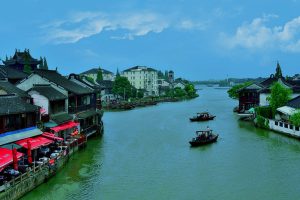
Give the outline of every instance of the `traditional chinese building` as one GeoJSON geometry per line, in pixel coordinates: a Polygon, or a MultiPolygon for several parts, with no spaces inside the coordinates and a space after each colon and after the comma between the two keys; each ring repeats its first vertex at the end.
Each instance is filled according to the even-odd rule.
{"type": "Polygon", "coordinates": [[[275,74],[271,74],[270,77],[263,81],[259,83],[254,83],[250,85],[240,89],[238,92],[239,94],[239,112],[244,112],[248,110],[253,107],[260,106],[265,106],[269,105],[268,97],[270,94],[272,85],[277,82],[281,84],[283,86],[292,90],[293,92],[292,97],[297,97],[300,93],[300,86],[299,82],[290,80],[288,80],[284,77],[283,76],[281,68],[279,63],[277,63],[276,71],[275,74]]]}
{"type": "Polygon", "coordinates": [[[27,77],[29,75],[25,73],[21,71],[20,71],[8,66],[4,66],[0,65],[0,79],[7,79],[10,83],[14,84],[23,79],[27,77]]]}
{"type": "Polygon", "coordinates": [[[39,60],[32,57],[29,51],[29,49],[26,49],[22,52],[16,49],[14,56],[10,58],[6,58],[6,60],[2,62],[4,63],[6,67],[9,67],[20,71],[24,71],[28,70],[32,71],[37,69],[38,67],[38,65],[42,64],[42,60],[39,60]],[[26,65],[29,68],[27,69],[26,70],[26,65]]]}
{"type": "Polygon", "coordinates": [[[42,134],[42,132],[37,128],[37,124],[39,121],[39,111],[38,107],[25,102],[21,98],[14,94],[7,94],[5,95],[0,95],[0,145],[9,143],[26,138],[42,134]]]}
{"type": "MultiPolygon", "coordinates": [[[[40,69],[36,71],[16,85],[21,89],[27,91],[33,88],[37,91],[36,85],[41,85],[50,84],[52,88],[53,88],[68,98],[63,109],[62,107],[64,103],[61,100],[61,109],[67,110],[59,115],[50,115],[50,119],[54,120],[69,120],[64,123],[62,128],[69,128],[69,126],[65,126],[67,122],[72,122],[74,119],[80,123],[80,132],[85,134],[88,136],[100,130],[102,124],[101,119],[103,114],[96,110],[96,94],[94,90],[88,88],[74,82],[68,79],[60,74],[55,70],[42,70],[40,69]],[[72,116],[70,120],[70,114],[72,116]]],[[[49,95],[48,100],[50,99],[51,92],[40,91],[37,92],[45,96],[49,95]]]]}

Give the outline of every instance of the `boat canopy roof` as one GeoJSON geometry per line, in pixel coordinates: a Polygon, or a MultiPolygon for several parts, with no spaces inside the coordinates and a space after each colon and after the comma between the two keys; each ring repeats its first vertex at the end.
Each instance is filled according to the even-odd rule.
{"type": "Polygon", "coordinates": [[[199,114],[209,114],[209,112],[199,112],[201,113],[196,113],[199,114]]]}
{"type": "Polygon", "coordinates": [[[201,131],[196,131],[196,133],[200,133],[198,132],[203,133],[208,132],[212,132],[212,130],[199,130],[201,131]]]}

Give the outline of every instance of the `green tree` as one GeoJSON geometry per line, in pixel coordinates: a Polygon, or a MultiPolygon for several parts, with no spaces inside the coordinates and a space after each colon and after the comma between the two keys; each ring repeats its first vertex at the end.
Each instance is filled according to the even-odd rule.
{"type": "Polygon", "coordinates": [[[186,91],[178,87],[177,86],[174,90],[174,96],[177,97],[182,97],[186,96],[187,93],[185,92],[186,91]]]}
{"type": "Polygon", "coordinates": [[[43,63],[43,69],[44,69],[48,70],[48,66],[46,58],[44,56],[43,63]]]}
{"type": "Polygon", "coordinates": [[[102,81],[103,80],[103,76],[101,68],[99,67],[97,74],[96,82],[97,81],[102,81]]]}
{"type": "Polygon", "coordinates": [[[125,97],[125,99],[127,99],[131,97],[135,97],[136,93],[136,89],[132,86],[131,85],[129,81],[126,77],[117,76],[114,82],[112,92],[114,93],[112,94],[123,96],[121,97],[125,97]]]}
{"type": "Polygon", "coordinates": [[[26,64],[25,63],[23,72],[29,74],[32,72],[32,69],[30,65],[26,64]]]}
{"type": "Polygon", "coordinates": [[[120,77],[119,69],[117,67],[116,77],[120,77]]]}
{"type": "Polygon", "coordinates": [[[190,84],[186,84],[185,87],[185,89],[184,89],[187,94],[189,97],[193,97],[196,96],[196,90],[194,86],[195,85],[188,83],[190,84]]]}
{"type": "Polygon", "coordinates": [[[143,90],[139,89],[137,92],[137,97],[140,99],[144,97],[144,93],[143,90]]]}
{"type": "Polygon", "coordinates": [[[281,84],[278,82],[277,82],[273,84],[271,88],[271,92],[270,96],[268,96],[267,100],[268,100],[272,109],[272,114],[274,117],[277,108],[284,106],[291,98],[292,90],[288,88],[286,88],[281,84]]]}
{"type": "Polygon", "coordinates": [[[39,65],[39,69],[44,69],[44,64],[43,66],[44,62],[42,57],[40,57],[40,61],[41,63],[39,65]]]}
{"type": "Polygon", "coordinates": [[[230,98],[234,99],[238,99],[239,97],[239,92],[238,92],[239,90],[252,84],[252,82],[244,82],[246,83],[238,84],[229,89],[227,92],[230,98]]]}
{"type": "Polygon", "coordinates": [[[29,63],[28,58],[29,57],[25,57],[25,64],[23,70],[24,73],[31,74],[32,73],[32,69],[29,63]]]}
{"type": "Polygon", "coordinates": [[[300,126],[300,110],[299,110],[293,114],[290,118],[291,123],[296,126],[300,126]]]}
{"type": "Polygon", "coordinates": [[[277,62],[277,64],[275,76],[277,78],[282,78],[283,77],[281,68],[279,62],[277,62]]]}
{"type": "Polygon", "coordinates": [[[85,76],[85,79],[89,82],[93,84],[95,83],[93,78],[88,76],[85,76]]]}

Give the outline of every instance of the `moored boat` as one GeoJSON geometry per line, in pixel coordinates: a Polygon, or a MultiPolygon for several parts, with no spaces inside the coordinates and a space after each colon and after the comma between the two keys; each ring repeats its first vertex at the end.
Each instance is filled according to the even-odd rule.
{"type": "Polygon", "coordinates": [[[190,117],[190,121],[194,122],[197,121],[204,121],[213,120],[216,116],[209,114],[211,113],[205,112],[201,112],[203,113],[197,113],[197,115],[191,118],[190,117]]]}
{"type": "Polygon", "coordinates": [[[218,138],[218,134],[214,134],[213,135],[212,130],[207,130],[205,131],[196,131],[196,137],[194,138],[190,141],[189,142],[192,147],[201,146],[212,143],[216,142],[218,138]]]}

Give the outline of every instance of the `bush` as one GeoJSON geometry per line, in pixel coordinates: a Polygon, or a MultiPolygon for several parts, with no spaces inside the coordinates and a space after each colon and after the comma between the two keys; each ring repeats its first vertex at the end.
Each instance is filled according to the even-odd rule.
{"type": "Polygon", "coordinates": [[[295,126],[300,126],[300,111],[298,110],[297,112],[293,114],[290,118],[291,123],[295,126]]]}
{"type": "Polygon", "coordinates": [[[263,116],[261,117],[268,118],[273,118],[272,108],[269,106],[265,106],[267,107],[256,107],[255,110],[256,115],[263,116]]]}
{"type": "Polygon", "coordinates": [[[269,120],[259,115],[257,115],[256,120],[256,126],[261,128],[268,129],[269,129],[269,120]]]}

